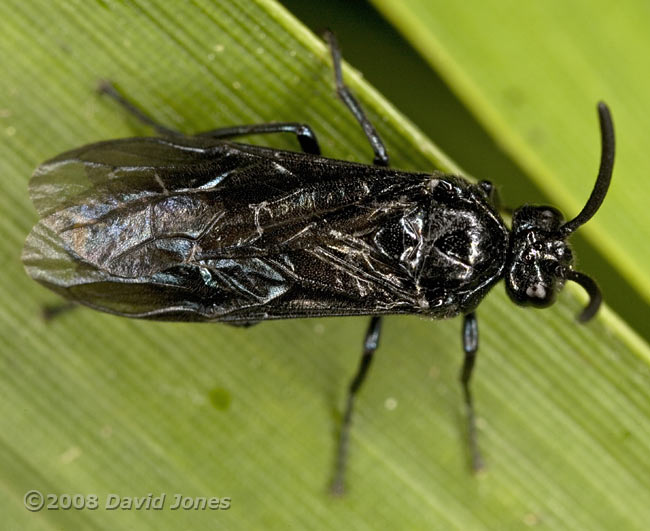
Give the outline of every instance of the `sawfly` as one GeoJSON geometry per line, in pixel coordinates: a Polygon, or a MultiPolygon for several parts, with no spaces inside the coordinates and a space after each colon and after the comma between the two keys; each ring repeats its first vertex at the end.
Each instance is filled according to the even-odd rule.
{"type": "Polygon", "coordinates": [[[303,123],[272,123],[222,128],[190,136],[157,124],[105,82],[101,90],[158,132],[162,136],[104,141],[74,149],[41,164],[30,181],[30,194],[41,218],[27,238],[22,258],[28,273],[36,280],[71,301],[120,316],[158,320],[219,322],[243,327],[271,319],[364,315],[371,317],[358,370],[350,384],[340,433],[333,484],[333,492],[342,492],[350,426],[355,399],[377,350],[383,315],[413,314],[439,320],[462,315],[464,361],[460,375],[467,409],[473,469],[483,466],[477,443],[470,381],[478,347],[477,306],[496,283],[504,278],[507,293],[516,304],[548,307],[568,280],[581,284],[591,299],[577,319],[584,322],[595,315],[602,297],[593,279],[573,268],[574,258],[566,239],[598,211],[611,181],[614,157],[614,132],[609,109],[603,102],[598,105],[602,142],[600,169],[592,192],[581,212],[568,222],[551,206],[522,206],[513,212],[510,228],[500,214],[493,185],[487,181],[472,183],[462,177],[438,172],[407,172],[390,168],[386,147],[342,78],[340,51],[332,34],[328,33],[338,95],[362,127],[375,155],[372,166],[323,157],[313,128],[303,123]],[[233,142],[234,137],[268,133],[291,133],[299,139],[301,153],[233,142]]]}

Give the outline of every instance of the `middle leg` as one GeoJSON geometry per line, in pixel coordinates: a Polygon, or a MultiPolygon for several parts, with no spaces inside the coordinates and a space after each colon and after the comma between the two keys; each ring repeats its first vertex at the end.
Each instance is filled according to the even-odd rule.
{"type": "MultiPolygon", "coordinates": [[[[333,494],[341,496],[344,492],[344,484],[349,438],[355,399],[361,386],[365,380],[379,342],[382,320],[382,316],[372,316],[366,335],[362,357],[356,374],[349,385],[346,407],[342,423],[338,444],[334,477],[331,489],[333,494]]],[[[325,32],[325,38],[330,47],[334,69],[337,94],[352,113],[362,128],[374,152],[374,164],[380,166],[388,166],[389,160],[386,148],[375,128],[366,116],[361,106],[343,80],[341,64],[342,59],[340,49],[333,33],[325,32]]]]}
{"type": "Polygon", "coordinates": [[[379,342],[382,320],[382,316],[372,316],[364,342],[363,354],[356,374],[349,385],[346,407],[341,426],[338,444],[335,470],[331,490],[334,495],[343,495],[345,486],[344,483],[348,450],[349,436],[355,399],[358,392],[365,380],[379,342]]]}
{"type": "Polygon", "coordinates": [[[330,47],[334,69],[337,93],[341,99],[352,113],[362,128],[374,152],[374,164],[381,166],[389,166],[389,157],[385,146],[376,130],[365,114],[363,109],[343,80],[341,64],[342,59],[341,52],[333,32],[327,31],[324,36],[330,47]]]}

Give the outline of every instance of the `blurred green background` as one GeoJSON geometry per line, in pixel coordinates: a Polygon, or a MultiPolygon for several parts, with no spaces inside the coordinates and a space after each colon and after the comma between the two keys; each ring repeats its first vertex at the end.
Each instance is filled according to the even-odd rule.
{"type": "MultiPolygon", "coordinates": [[[[650,95],[647,89],[650,12],[644,2],[626,1],[613,11],[607,2],[389,2],[282,2],[295,18],[272,0],[96,1],[6,0],[0,4],[0,170],[5,188],[0,196],[0,264],[0,458],[3,529],[463,529],[645,529],[650,518],[650,363],[648,311],[647,239],[649,230],[646,136],[650,95]],[[602,97],[613,107],[619,149],[612,191],[598,215],[573,238],[581,269],[598,279],[608,304],[594,321],[579,327],[573,319],[586,300],[579,287],[566,288],[555,306],[544,311],[516,308],[497,285],[479,310],[481,346],[474,384],[479,417],[479,439],[488,466],[483,476],[468,473],[464,415],[457,377],[461,359],[459,320],[438,322],[406,317],[388,317],[378,356],[361,394],[352,435],[347,497],[333,500],[327,493],[345,388],[358,363],[366,318],[322,319],[265,323],[244,331],[225,326],[132,321],[81,309],[45,323],[40,310],[59,299],[27,278],[20,263],[20,248],[37,217],[26,192],[29,175],[40,162],[62,151],[97,140],[152,133],[93,92],[98,78],[108,78],[156,119],[189,133],[225,125],[287,120],[312,123],[327,156],[367,162],[371,152],[356,123],[335,96],[328,50],[298,19],[317,32],[326,27],[335,30],[351,68],[344,74],[380,131],[398,168],[457,171],[496,182],[506,203],[549,202],[571,215],[584,203],[595,178],[599,149],[595,102],[602,97]],[[227,511],[142,510],[26,510],[22,498],[32,489],[51,494],[143,495],[228,496],[233,501],[227,511]]],[[[294,138],[254,138],[250,141],[295,150],[294,138]]]]}

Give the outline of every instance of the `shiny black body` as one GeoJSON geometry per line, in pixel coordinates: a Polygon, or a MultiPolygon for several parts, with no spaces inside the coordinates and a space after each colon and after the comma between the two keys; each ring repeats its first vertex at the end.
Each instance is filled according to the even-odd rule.
{"type": "Polygon", "coordinates": [[[509,231],[495,208],[495,191],[487,180],[474,185],[458,176],[390,170],[386,148],[342,78],[340,51],[332,34],[328,33],[338,95],[359,122],[374,153],[374,166],[323,158],[314,130],[304,123],[274,123],[226,127],[189,137],[157,123],[123,97],[107,82],[99,88],[133,115],[158,131],[164,137],[123,139],[97,143],[64,153],[37,168],[29,188],[41,219],[27,239],[22,259],[30,276],[74,302],[119,315],[160,320],[213,321],[245,326],[269,319],[322,316],[371,315],[357,372],[350,384],[338,440],[332,492],[342,494],[353,404],[378,347],[383,314],[415,314],[438,319],[463,315],[462,338],[464,357],[460,378],[466,405],[473,470],[482,468],[470,384],[479,343],[476,307],[492,286],[503,277],[509,297],[518,305],[549,306],[567,281],[575,281],[586,290],[591,301],[577,318],[584,322],[596,314],[602,298],[594,280],[573,269],[573,255],[565,239],[594,215],[605,198],[611,179],[614,157],[614,132],[609,108],[599,103],[602,146],[600,170],[593,190],[581,212],[567,223],[554,207],[523,206],[514,211],[509,231]],[[232,142],[233,137],[270,133],[294,133],[303,152],[283,151],[232,142]]]}
{"type": "Polygon", "coordinates": [[[93,144],[65,153],[43,164],[32,179],[31,192],[42,219],[28,240],[23,259],[31,276],[70,299],[101,310],[126,316],[169,320],[247,322],[280,318],[345,315],[416,314],[442,319],[473,311],[490,287],[503,276],[508,245],[508,231],[482,187],[449,175],[400,172],[389,168],[329,159],[305,153],[283,151],[201,137],[176,138],[135,138],[93,144]]]}

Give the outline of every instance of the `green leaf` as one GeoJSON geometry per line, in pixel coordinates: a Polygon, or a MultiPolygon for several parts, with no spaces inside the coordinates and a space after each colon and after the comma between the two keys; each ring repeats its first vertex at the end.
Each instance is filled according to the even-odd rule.
{"type": "MultiPolygon", "coordinates": [[[[387,318],[379,354],[360,396],[352,436],[347,498],[331,499],[326,490],[333,463],[336,432],[348,382],[358,363],[366,320],[361,318],[269,322],[244,330],[223,326],[132,321],[81,309],[44,323],[40,309],[58,299],[25,276],[19,259],[23,240],[37,216],[26,195],[29,175],[39,163],[61,151],[97,140],[150,132],[93,91],[98,79],[112,79],[130,98],[161,122],[189,133],[231,124],[286,120],[312,123],[328,156],[369,162],[371,151],[350,114],[335,96],[330,62],[323,44],[275,3],[268,0],[220,2],[207,1],[67,2],[9,0],[0,4],[0,55],[5,63],[0,82],[0,173],[5,187],[1,196],[0,287],[0,456],[3,526],[7,529],[331,529],[502,529],[537,524],[556,529],[643,529],[650,517],[647,501],[650,440],[650,355],[647,345],[606,308],[594,322],[580,327],[572,321],[585,299],[577,290],[565,290],[556,306],[543,312],[516,308],[497,287],[481,307],[481,351],[474,386],[480,420],[479,436],[488,468],[480,478],[468,474],[462,396],[456,382],[461,355],[458,321],[433,322],[409,317],[387,318]],[[98,509],[26,511],[22,497],[33,488],[44,493],[98,495],[98,509]],[[110,493],[128,497],[168,494],[164,510],[106,510],[105,501],[110,493]],[[175,493],[193,497],[231,497],[228,510],[171,510],[175,493]]],[[[344,74],[384,137],[396,166],[415,169],[437,167],[452,172],[455,166],[351,69],[344,74]]],[[[262,139],[258,141],[296,149],[295,138],[262,139]]]]}

